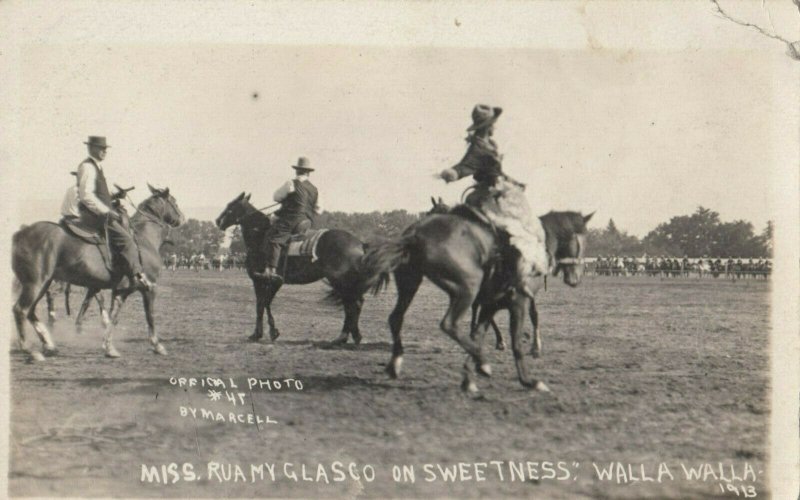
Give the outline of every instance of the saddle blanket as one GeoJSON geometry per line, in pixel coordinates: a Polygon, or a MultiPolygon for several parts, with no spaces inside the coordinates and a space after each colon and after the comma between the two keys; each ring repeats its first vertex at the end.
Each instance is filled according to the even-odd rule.
{"type": "Polygon", "coordinates": [[[305,257],[311,256],[313,262],[318,259],[316,252],[317,245],[322,235],[326,233],[329,229],[321,229],[317,230],[310,230],[301,235],[293,236],[288,245],[287,256],[290,257],[296,257],[300,256],[305,257]]]}

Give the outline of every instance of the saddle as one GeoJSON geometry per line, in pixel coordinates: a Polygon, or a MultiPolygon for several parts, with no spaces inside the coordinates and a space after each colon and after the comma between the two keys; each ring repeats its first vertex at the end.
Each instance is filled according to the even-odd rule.
{"type": "Polygon", "coordinates": [[[97,229],[80,218],[68,217],[63,217],[59,222],[60,226],[73,236],[89,244],[96,245],[105,245],[105,235],[97,230],[97,229]]]}
{"type": "Polygon", "coordinates": [[[65,232],[87,244],[95,246],[100,253],[104,263],[109,272],[113,272],[111,253],[104,232],[98,232],[96,228],[88,224],[80,218],[68,217],[63,217],[58,224],[65,232]]]}
{"type": "Polygon", "coordinates": [[[465,204],[460,204],[452,208],[449,213],[477,223],[485,225],[491,228],[493,233],[499,234],[498,230],[494,223],[482,212],[478,209],[472,206],[465,204]]]}
{"type": "Polygon", "coordinates": [[[302,233],[292,235],[289,240],[283,253],[287,257],[310,257],[312,262],[318,259],[316,252],[317,245],[322,235],[328,231],[328,229],[309,230],[302,233]]]}

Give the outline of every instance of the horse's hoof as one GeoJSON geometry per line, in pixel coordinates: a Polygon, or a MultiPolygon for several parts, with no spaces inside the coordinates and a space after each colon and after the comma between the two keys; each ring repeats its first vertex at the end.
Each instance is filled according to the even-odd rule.
{"type": "Polygon", "coordinates": [[[154,353],[158,355],[166,356],[167,355],[167,351],[165,347],[160,343],[158,343],[153,349],[154,353]]]}
{"type": "Polygon", "coordinates": [[[537,381],[534,385],[533,389],[539,392],[551,392],[548,386],[542,381],[537,381]]]}
{"type": "Polygon", "coordinates": [[[254,342],[258,342],[263,336],[263,335],[255,333],[247,337],[249,341],[254,342]]]}
{"type": "Polygon", "coordinates": [[[46,360],[45,356],[40,352],[38,351],[34,351],[30,353],[31,357],[31,361],[38,362],[42,362],[46,360]]]}
{"type": "Polygon", "coordinates": [[[492,371],[490,364],[486,363],[481,364],[477,365],[477,370],[478,374],[487,377],[491,377],[492,371]]]}
{"type": "Polygon", "coordinates": [[[530,354],[534,359],[542,357],[541,356],[541,351],[539,350],[531,350],[530,354]]]}
{"type": "Polygon", "coordinates": [[[280,335],[280,333],[278,329],[271,329],[270,332],[270,339],[271,341],[275,341],[280,335]]]}
{"type": "Polygon", "coordinates": [[[362,339],[362,335],[360,333],[354,332],[353,334],[352,332],[353,341],[355,345],[359,345],[360,344],[362,339]]]}
{"type": "Polygon", "coordinates": [[[112,344],[111,346],[107,346],[105,349],[105,357],[114,359],[119,357],[120,359],[121,355],[112,344]]]}
{"type": "Polygon", "coordinates": [[[43,347],[43,349],[42,354],[47,357],[49,357],[56,356],[58,353],[58,349],[54,346],[47,346],[47,345],[43,347]]]}
{"type": "Polygon", "coordinates": [[[506,344],[503,342],[498,342],[496,345],[496,350],[502,351],[506,349],[506,344]]]}
{"type": "Polygon", "coordinates": [[[402,357],[398,357],[393,359],[387,364],[386,369],[386,373],[393,379],[399,378],[400,373],[402,369],[402,357]]]}
{"type": "Polygon", "coordinates": [[[462,380],[461,389],[466,393],[473,396],[478,396],[479,392],[478,388],[474,381],[466,378],[462,380]]]}
{"type": "Polygon", "coordinates": [[[347,343],[348,338],[348,334],[346,333],[342,333],[341,335],[336,338],[332,341],[331,340],[331,345],[343,345],[347,343]]]}

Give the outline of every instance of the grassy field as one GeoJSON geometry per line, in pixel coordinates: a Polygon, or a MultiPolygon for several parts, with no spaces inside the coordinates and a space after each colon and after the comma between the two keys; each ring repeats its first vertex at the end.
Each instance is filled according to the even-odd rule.
{"type": "Polygon", "coordinates": [[[161,358],[149,353],[139,297],[127,303],[117,334],[121,360],[101,357],[101,330],[94,306],[82,335],[76,333],[70,319],[60,317],[52,330],[61,353],[41,364],[30,364],[18,350],[11,353],[12,420],[10,494],[14,496],[189,496],[420,497],[535,496],[539,498],[714,498],[735,487],[768,497],[766,469],[768,382],[769,283],[714,280],[629,278],[588,278],[575,290],[554,282],[538,299],[544,346],[543,358],[527,360],[535,376],[546,381],[553,393],[529,393],[517,383],[511,352],[495,351],[489,338],[485,346],[493,366],[493,378],[478,380],[483,397],[474,401],[458,389],[464,352],[437,328],[446,306],[446,296],[426,282],[408,313],[404,330],[406,352],[403,377],[391,381],[383,372],[390,348],[386,318],[394,303],[394,291],[368,298],[361,318],[362,346],[331,347],[328,343],[341,329],[342,311],[323,302],[324,284],[283,288],[273,307],[282,335],[275,344],[246,342],[254,324],[254,300],[248,279],[240,272],[179,272],[162,275],[155,320],[170,355],[161,358]],[[213,401],[208,387],[179,387],[170,377],[220,377],[234,400],[213,401]],[[180,415],[181,407],[220,413],[225,422],[180,415]],[[298,379],[303,387],[279,388],[273,382],[298,379]],[[688,480],[684,468],[701,470],[701,477],[688,480]],[[596,468],[610,469],[614,476],[601,480],[596,468]],[[247,423],[248,412],[264,420],[257,425],[247,423]],[[258,379],[262,384],[248,390],[248,378],[258,379]],[[229,413],[245,421],[229,423],[229,413]]]}

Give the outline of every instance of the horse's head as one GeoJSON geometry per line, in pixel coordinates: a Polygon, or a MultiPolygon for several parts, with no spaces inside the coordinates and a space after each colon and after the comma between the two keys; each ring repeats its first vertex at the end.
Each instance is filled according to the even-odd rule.
{"type": "Polygon", "coordinates": [[[575,288],[580,282],[584,272],[584,261],[583,257],[586,250],[586,236],[587,232],[586,225],[595,213],[585,216],[576,212],[550,212],[540,218],[546,233],[546,244],[548,252],[553,260],[553,267],[552,272],[554,276],[562,271],[564,283],[575,288]]]}
{"type": "Polygon", "coordinates": [[[143,213],[154,217],[159,221],[172,227],[177,227],[185,222],[185,216],[178,207],[175,198],[169,193],[169,188],[159,189],[148,184],[148,187],[152,193],[150,197],[143,201],[139,207],[139,211],[143,213]]]}
{"type": "Polygon", "coordinates": [[[245,192],[243,192],[229,203],[215,221],[218,228],[222,230],[225,230],[231,226],[239,224],[243,217],[249,213],[251,207],[249,203],[250,198],[250,194],[245,195],[245,192]]]}

